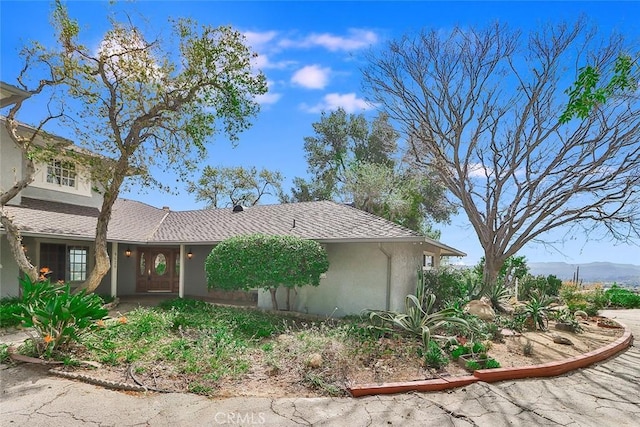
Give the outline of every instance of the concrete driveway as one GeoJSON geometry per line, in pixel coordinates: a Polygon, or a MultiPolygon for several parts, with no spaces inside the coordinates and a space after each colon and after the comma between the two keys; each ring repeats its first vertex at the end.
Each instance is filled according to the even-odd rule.
{"type": "MultiPolygon", "coordinates": [[[[636,342],[630,349],[603,363],[559,377],[540,379],[509,381],[491,384],[477,383],[461,389],[435,393],[416,393],[355,399],[345,398],[284,398],[280,399],[258,398],[237,398],[218,400],[193,395],[173,394],[131,394],[108,390],[90,385],[49,376],[44,369],[23,365],[0,371],[2,390],[0,398],[0,422],[2,426],[135,426],[256,425],[275,426],[330,425],[354,427],[388,425],[407,426],[442,425],[465,426],[544,426],[548,425],[577,426],[640,426],[640,351],[636,342]]],[[[629,326],[636,337],[640,337],[640,310],[605,311],[606,316],[618,319],[629,326]]]]}

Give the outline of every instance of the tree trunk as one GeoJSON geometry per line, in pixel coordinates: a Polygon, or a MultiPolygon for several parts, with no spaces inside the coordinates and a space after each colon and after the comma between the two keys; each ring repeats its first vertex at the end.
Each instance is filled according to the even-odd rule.
{"type": "Polygon", "coordinates": [[[291,288],[287,287],[286,290],[286,311],[290,311],[290,294],[291,288]]]}
{"type": "Polygon", "coordinates": [[[273,288],[269,288],[269,289],[271,296],[272,303],[272,307],[274,310],[278,310],[278,305],[276,296],[276,292],[277,288],[271,287],[273,288]]]}
{"type": "Polygon", "coordinates": [[[492,288],[496,284],[499,271],[502,266],[503,262],[500,258],[486,252],[485,250],[485,262],[483,272],[483,283],[482,288],[480,294],[482,296],[488,293],[492,288]]]}
{"type": "Polygon", "coordinates": [[[3,206],[0,210],[0,222],[6,231],[6,235],[10,248],[12,254],[20,270],[26,274],[30,278],[32,282],[36,282],[38,279],[38,271],[37,267],[31,264],[24,251],[21,243],[22,239],[19,230],[8,215],[3,206]]]}
{"type": "MultiPolygon", "coordinates": [[[[24,163],[23,178],[6,191],[0,195],[0,222],[4,227],[12,255],[20,270],[25,274],[34,282],[38,280],[38,267],[31,264],[22,247],[22,238],[19,230],[5,209],[5,205],[16,196],[34,180],[35,168],[33,161],[26,154],[23,147],[20,147],[24,155],[24,163]]],[[[11,129],[7,123],[7,130],[11,133],[11,129]]]]}
{"type": "MultiPolygon", "coordinates": [[[[77,292],[85,289],[88,294],[95,291],[110,268],[110,259],[107,249],[107,238],[108,226],[112,213],[113,206],[119,194],[121,185],[127,175],[128,167],[128,157],[123,154],[119,160],[113,173],[113,178],[109,186],[108,190],[105,191],[101,210],[97,220],[96,229],[95,252],[95,264],[90,274],[83,284],[75,290],[77,292]]],[[[117,254],[112,254],[112,256],[117,256],[117,254]]]]}

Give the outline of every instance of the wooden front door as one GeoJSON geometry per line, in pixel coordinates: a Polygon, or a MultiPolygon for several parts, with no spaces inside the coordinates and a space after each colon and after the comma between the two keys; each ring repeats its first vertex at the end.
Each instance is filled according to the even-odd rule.
{"type": "Polygon", "coordinates": [[[138,255],[136,289],[137,292],[178,292],[179,288],[179,270],[180,266],[179,249],[167,247],[138,247],[137,250],[138,255]]]}

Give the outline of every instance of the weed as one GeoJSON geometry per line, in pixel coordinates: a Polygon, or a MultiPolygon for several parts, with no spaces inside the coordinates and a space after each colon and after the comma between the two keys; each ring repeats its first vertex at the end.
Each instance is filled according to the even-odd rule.
{"type": "Polygon", "coordinates": [[[440,369],[448,364],[449,361],[447,357],[443,352],[439,346],[435,341],[430,341],[429,346],[427,351],[424,355],[425,365],[432,368],[436,369],[440,369]]]}
{"type": "Polygon", "coordinates": [[[333,396],[339,396],[344,395],[344,391],[338,387],[332,384],[328,383],[318,374],[311,372],[305,374],[304,380],[314,388],[322,391],[326,394],[333,396]]]}
{"type": "Polygon", "coordinates": [[[487,360],[485,364],[485,368],[490,369],[500,368],[501,366],[499,362],[492,358],[491,358],[487,360]]]}
{"type": "Polygon", "coordinates": [[[196,394],[205,395],[206,395],[210,394],[213,389],[211,387],[204,385],[199,382],[193,382],[189,384],[188,388],[189,392],[196,394]]]}
{"type": "Polygon", "coordinates": [[[0,363],[4,364],[9,362],[10,358],[8,350],[8,346],[9,345],[1,343],[3,344],[0,344],[0,363]]]}
{"type": "Polygon", "coordinates": [[[480,364],[476,361],[471,360],[467,362],[466,361],[465,368],[470,371],[474,371],[479,369],[481,368],[480,364]]]}

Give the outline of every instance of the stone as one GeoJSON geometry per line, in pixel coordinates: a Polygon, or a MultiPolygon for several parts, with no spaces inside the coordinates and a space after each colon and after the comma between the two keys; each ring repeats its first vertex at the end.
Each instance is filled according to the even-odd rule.
{"type": "Polygon", "coordinates": [[[583,319],[581,320],[586,320],[588,317],[587,313],[581,310],[576,310],[574,314],[575,317],[579,317],[583,319]]]}
{"type": "Polygon", "coordinates": [[[553,341],[555,343],[566,345],[574,345],[572,341],[569,339],[565,337],[558,335],[552,335],[553,341]]]}
{"type": "Polygon", "coordinates": [[[464,311],[469,314],[475,315],[482,320],[487,321],[493,321],[496,315],[490,303],[482,300],[472,300],[465,306],[464,311]]]}
{"type": "Polygon", "coordinates": [[[313,353],[309,358],[307,361],[307,365],[312,368],[316,369],[321,367],[323,363],[323,359],[321,354],[317,353],[313,353]]]}

